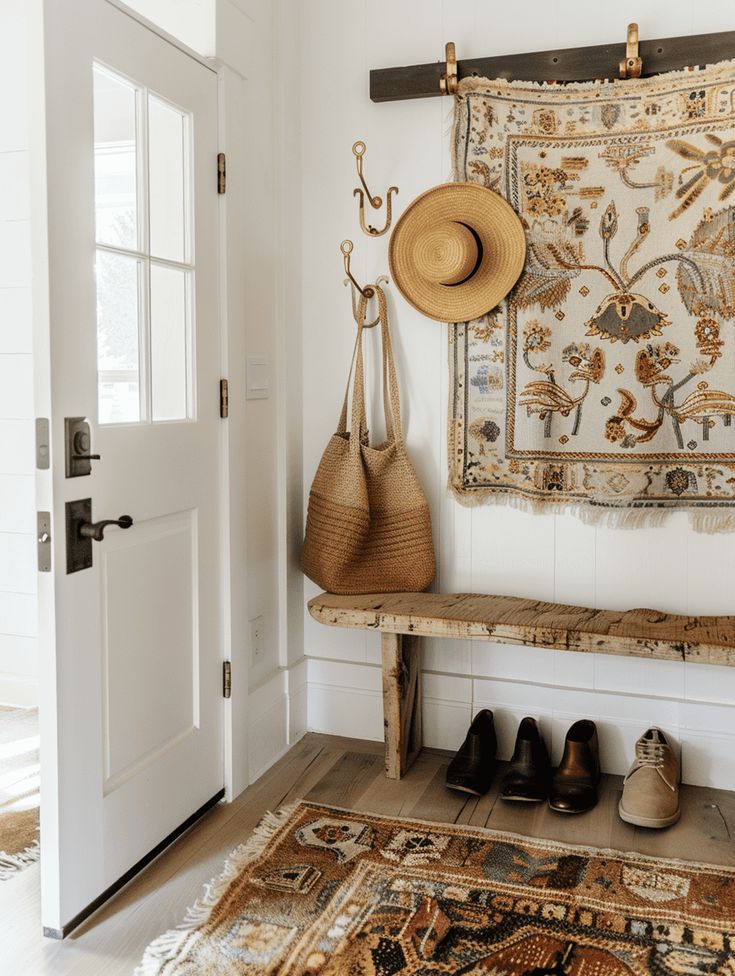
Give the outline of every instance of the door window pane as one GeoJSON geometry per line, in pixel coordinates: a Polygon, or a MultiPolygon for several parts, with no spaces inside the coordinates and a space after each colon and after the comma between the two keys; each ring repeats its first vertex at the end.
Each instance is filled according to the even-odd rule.
{"type": "Polygon", "coordinates": [[[189,414],[188,404],[189,340],[190,273],[184,270],[161,265],[152,262],[150,267],[151,351],[152,418],[156,421],[185,419],[189,414]]]}
{"type": "Polygon", "coordinates": [[[106,424],[136,422],[140,420],[140,375],[139,362],[140,302],[140,277],[141,263],[138,259],[98,249],[96,263],[97,309],[98,411],[99,423],[106,424]]]}
{"type": "Polygon", "coordinates": [[[186,195],[188,187],[187,172],[187,117],[170,104],[150,94],[148,100],[149,180],[150,203],[149,208],[150,234],[150,252],[152,256],[180,262],[187,260],[187,242],[186,238],[187,206],[186,195]]]}
{"type": "Polygon", "coordinates": [[[192,117],[159,95],[119,75],[106,65],[93,65],[98,375],[98,420],[100,424],[132,423],[185,420],[192,418],[196,370],[194,360],[194,305],[193,222],[191,163],[192,117]]]}
{"type": "Polygon", "coordinates": [[[95,170],[96,236],[98,242],[129,249],[138,249],[137,194],[137,100],[136,89],[125,81],[95,64],[94,71],[94,148],[95,170]]]}

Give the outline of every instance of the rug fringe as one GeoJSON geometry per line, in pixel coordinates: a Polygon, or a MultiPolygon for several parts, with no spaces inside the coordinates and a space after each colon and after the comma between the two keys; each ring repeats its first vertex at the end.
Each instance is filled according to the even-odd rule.
{"type": "Polygon", "coordinates": [[[269,842],[285,824],[300,804],[300,800],[281,808],[275,813],[268,811],[255,828],[248,840],[233,850],[226,860],[221,874],[204,885],[204,893],[187,911],[183,921],[176,929],[170,930],[155,939],[146,949],[142,960],[133,976],[161,976],[164,966],[177,960],[197,934],[197,930],[209,920],[213,909],[228,887],[246,865],[253,861],[264,852],[269,842]]]}
{"type": "Polygon", "coordinates": [[[11,855],[4,852],[0,851],[0,881],[9,880],[18,871],[38,861],[40,857],[40,845],[38,840],[35,840],[33,844],[21,851],[11,855]]]}

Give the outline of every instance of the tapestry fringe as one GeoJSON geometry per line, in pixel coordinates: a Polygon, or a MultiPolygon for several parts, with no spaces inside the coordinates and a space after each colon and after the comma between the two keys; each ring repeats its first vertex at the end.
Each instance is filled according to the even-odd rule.
{"type": "Polygon", "coordinates": [[[204,894],[187,910],[184,920],[176,929],[170,930],[155,939],[146,949],[142,961],[135,971],[133,976],[162,976],[165,967],[183,960],[200,935],[199,929],[208,921],[214,908],[226,891],[229,885],[245,867],[264,852],[269,842],[284,826],[302,801],[300,800],[281,808],[277,813],[267,812],[246,842],[234,849],[226,860],[222,873],[204,886],[204,894]]]}
{"type": "Polygon", "coordinates": [[[735,515],[731,515],[690,511],[689,514],[690,523],[696,532],[707,534],[718,534],[722,533],[735,532],[735,515]]]}
{"type": "Polygon", "coordinates": [[[539,500],[516,494],[488,489],[469,490],[458,487],[450,481],[448,486],[457,501],[465,507],[470,508],[485,504],[504,505],[533,515],[557,514],[574,516],[586,524],[604,528],[619,529],[638,529],[646,527],[660,528],[665,527],[670,517],[678,513],[686,513],[692,528],[695,532],[707,534],[723,534],[735,532],[735,514],[703,512],[694,509],[678,508],[667,509],[655,508],[597,506],[588,502],[580,503],[539,500]]]}
{"type": "MultiPolygon", "coordinates": [[[[577,82],[563,82],[564,93],[573,93],[593,90],[612,84],[616,90],[627,87],[633,87],[637,95],[650,89],[654,90],[661,85],[661,78],[655,75],[648,78],[630,79],[620,79],[613,75],[609,78],[577,82]]],[[[467,92],[485,89],[490,82],[495,89],[547,90],[552,89],[558,92],[559,86],[556,82],[510,80],[503,78],[490,79],[486,77],[471,76],[460,80],[458,84],[458,96],[467,92]]],[[[715,77],[720,73],[731,78],[735,65],[735,59],[721,61],[665,72],[666,83],[678,77],[692,79],[694,85],[698,83],[697,76],[710,71],[715,77]]]]}
{"type": "Polygon", "coordinates": [[[21,851],[11,855],[4,852],[0,851],[0,881],[10,880],[18,871],[38,861],[40,857],[40,845],[37,838],[33,844],[21,851]]]}

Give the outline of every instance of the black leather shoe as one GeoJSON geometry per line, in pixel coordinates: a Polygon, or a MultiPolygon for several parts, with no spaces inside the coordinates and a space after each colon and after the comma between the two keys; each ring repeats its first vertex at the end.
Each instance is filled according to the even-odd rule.
{"type": "Polygon", "coordinates": [[[492,710],[483,709],[474,718],[463,744],[449,765],[446,776],[446,787],[479,796],[483,795],[489,788],[496,769],[496,751],[497,743],[492,710]]]}
{"type": "Polygon", "coordinates": [[[521,722],[517,735],[514,752],[510,764],[502,780],[501,797],[506,800],[526,802],[540,802],[548,798],[551,782],[551,765],[548,753],[535,719],[527,716],[521,722]]]}
{"type": "Polygon", "coordinates": [[[562,761],[553,779],[549,805],[554,811],[561,813],[581,813],[592,809],[598,801],[597,788],[600,776],[598,739],[595,723],[589,720],[582,720],[573,724],[567,734],[562,761]]]}

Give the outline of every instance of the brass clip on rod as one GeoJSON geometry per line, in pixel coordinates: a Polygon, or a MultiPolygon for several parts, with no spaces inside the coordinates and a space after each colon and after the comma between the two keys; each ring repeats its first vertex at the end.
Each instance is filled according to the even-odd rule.
{"type": "Polygon", "coordinates": [[[458,87],[458,75],[455,42],[447,42],[445,46],[445,63],[446,61],[445,73],[441,76],[439,85],[441,93],[445,95],[452,95],[457,93],[458,87]]]}
{"type": "Polygon", "coordinates": [[[638,24],[634,22],[629,24],[627,29],[626,50],[625,58],[619,62],[619,74],[621,79],[634,78],[640,78],[643,70],[643,65],[639,50],[639,39],[638,24]]]}

